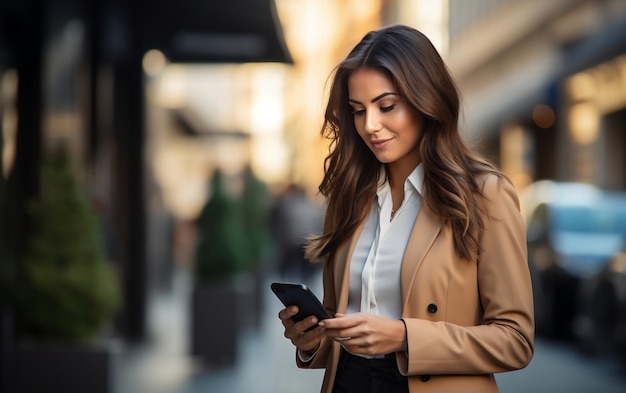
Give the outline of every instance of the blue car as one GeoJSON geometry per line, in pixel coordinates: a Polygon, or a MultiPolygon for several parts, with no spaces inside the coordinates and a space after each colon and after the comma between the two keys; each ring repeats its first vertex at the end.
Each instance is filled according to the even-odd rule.
{"type": "Polygon", "coordinates": [[[527,236],[530,268],[535,300],[535,313],[537,333],[557,338],[575,338],[575,327],[585,299],[583,290],[601,274],[609,262],[626,244],[626,193],[607,192],[590,185],[577,183],[561,183],[549,181],[541,181],[531,185],[519,195],[527,220],[527,236]]]}

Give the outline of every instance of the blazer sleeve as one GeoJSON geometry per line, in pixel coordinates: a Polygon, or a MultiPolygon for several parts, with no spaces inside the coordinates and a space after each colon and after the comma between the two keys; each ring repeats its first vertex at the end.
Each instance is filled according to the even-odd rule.
{"type": "MultiPolygon", "coordinates": [[[[337,311],[336,309],[337,299],[336,291],[334,281],[334,263],[326,261],[324,262],[323,275],[323,289],[324,287],[323,303],[330,315],[335,315],[337,311]]],[[[312,358],[307,362],[302,362],[296,352],[296,363],[299,368],[309,368],[314,369],[325,368],[328,361],[333,341],[327,337],[323,337],[319,349],[312,358]]]]}
{"type": "MultiPolygon", "coordinates": [[[[510,183],[492,175],[487,177],[483,189],[487,214],[483,218],[485,226],[481,241],[480,256],[476,266],[479,304],[475,308],[478,314],[477,323],[472,326],[463,326],[446,321],[435,321],[419,318],[403,318],[407,326],[408,357],[403,353],[397,353],[399,369],[404,375],[439,374],[486,374],[523,368],[529,363],[534,351],[534,322],[532,289],[528,267],[525,224],[521,215],[517,194],[510,183]]],[[[458,263],[473,263],[465,260],[458,263]]]]}

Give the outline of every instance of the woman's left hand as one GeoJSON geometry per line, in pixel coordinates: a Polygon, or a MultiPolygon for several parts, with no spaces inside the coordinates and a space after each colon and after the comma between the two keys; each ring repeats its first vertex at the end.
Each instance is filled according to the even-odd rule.
{"type": "Polygon", "coordinates": [[[372,355],[382,355],[400,351],[405,351],[407,349],[406,338],[406,328],[403,321],[364,313],[357,313],[352,315],[336,314],[335,318],[327,319],[320,321],[319,325],[326,329],[326,335],[337,341],[342,343],[349,352],[357,354],[372,355]]]}

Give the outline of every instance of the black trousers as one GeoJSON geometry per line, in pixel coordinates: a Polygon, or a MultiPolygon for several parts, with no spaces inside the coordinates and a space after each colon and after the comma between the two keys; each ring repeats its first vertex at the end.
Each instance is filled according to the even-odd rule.
{"type": "Polygon", "coordinates": [[[367,359],[353,355],[346,351],[342,350],[339,361],[335,382],[333,388],[333,393],[408,393],[408,379],[400,374],[397,368],[395,354],[386,355],[384,359],[367,359]]]}

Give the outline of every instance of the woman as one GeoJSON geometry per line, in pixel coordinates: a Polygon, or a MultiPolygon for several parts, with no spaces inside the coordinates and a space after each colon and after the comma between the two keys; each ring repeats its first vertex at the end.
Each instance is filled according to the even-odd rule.
{"type": "Polygon", "coordinates": [[[423,34],[407,26],[389,26],[367,34],[335,71],[321,134],[332,141],[319,191],[328,199],[323,234],[311,240],[306,252],[310,259],[323,261],[324,305],[335,318],[318,321],[313,316],[295,324],[296,306],[287,307],[279,313],[287,337],[297,348],[297,365],[304,368],[327,368],[321,392],[498,392],[493,373],[524,368],[533,356],[534,319],[531,286],[527,263],[525,229],[514,187],[500,171],[470,151],[460,136],[458,126],[459,96],[454,83],[437,51],[423,34]]]}

